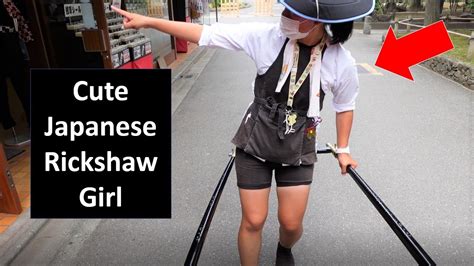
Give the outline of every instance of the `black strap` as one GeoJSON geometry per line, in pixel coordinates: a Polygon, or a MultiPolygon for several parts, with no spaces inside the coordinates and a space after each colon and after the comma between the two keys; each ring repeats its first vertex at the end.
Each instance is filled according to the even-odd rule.
{"type": "MultiPolygon", "coordinates": [[[[322,83],[320,80],[320,97],[319,101],[320,111],[322,110],[323,106],[324,99],[325,97],[325,93],[323,89],[322,88],[322,83]]],[[[321,59],[321,63],[322,65],[322,61],[324,54],[324,53],[327,47],[327,45],[325,45],[322,51],[321,59]]]]}
{"type": "MultiPolygon", "coordinates": [[[[323,89],[320,89],[320,100],[319,98],[320,104],[320,111],[322,110],[323,106],[324,99],[325,97],[325,93],[323,89]]],[[[322,86],[322,85],[323,84],[319,85],[322,86]]]]}
{"type": "MultiPolygon", "coordinates": [[[[255,104],[262,105],[271,110],[271,113],[269,113],[274,115],[278,110],[286,110],[286,104],[284,103],[277,103],[273,97],[262,98],[258,97],[254,97],[254,100],[253,100],[255,104]]],[[[296,113],[300,116],[305,116],[307,115],[307,111],[292,109],[292,111],[296,113]]]]}

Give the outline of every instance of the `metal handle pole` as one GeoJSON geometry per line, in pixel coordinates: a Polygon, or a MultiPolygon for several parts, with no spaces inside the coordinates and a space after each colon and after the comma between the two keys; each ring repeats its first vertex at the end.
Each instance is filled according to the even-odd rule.
{"type": "MultiPolygon", "coordinates": [[[[363,192],[371,202],[384,219],[392,229],[401,241],[405,246],[417,263],[421,265],[437,265],[418,243],[415,239],[384,203],[357,172],[349,165],[347,168],[347,171],[363,192]]],[[[337,156],[336,152],[335,144],[334,146],[328,143],[327,146],[331,149],[334,156],[337,156]]]]}
{"type": "Polygon", "coordinates": [[[201,252],[203,246],[210,226],[216,209],[221,195],[227,180],[232,168],[235,158],[235,151],[233,151],[230,159],[211,197],[211,199],[204,214],[191,246],[184,264],[186,266],[190,265],[194,266],[197,265],[201,252]]]}

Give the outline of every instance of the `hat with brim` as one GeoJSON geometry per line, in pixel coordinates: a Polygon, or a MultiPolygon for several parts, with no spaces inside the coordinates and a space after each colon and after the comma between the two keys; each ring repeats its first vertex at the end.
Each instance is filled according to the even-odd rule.
{"type": "Polygon", "coordinates": [[[361,18],[373,12],[375,5],[375,0],[280,0],[280,3],[284,5],[291,12],[303,18],[324,23],[339,23],[351,21],[361,18]]]}

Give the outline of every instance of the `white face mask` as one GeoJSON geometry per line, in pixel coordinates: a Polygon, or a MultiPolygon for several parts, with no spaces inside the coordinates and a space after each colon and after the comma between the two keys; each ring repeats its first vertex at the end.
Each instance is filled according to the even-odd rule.
{"type": "Polygon", "coordinates": [[[301,39],[306,37],[310,33],[312,29],[307,32],[299,32],[299,29],[300,23],[298,20],[294,20],[282,15],[281,17],[280,24],[280,28],[283,34],[291,40],[301,39]]]}

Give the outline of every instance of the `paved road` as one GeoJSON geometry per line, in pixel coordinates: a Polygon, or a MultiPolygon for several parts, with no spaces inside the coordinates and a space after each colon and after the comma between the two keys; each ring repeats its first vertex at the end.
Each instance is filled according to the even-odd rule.
{"type": "MultiPolygon", "coordinates": [[[[467,265],[473,262],[472,220],[473,190],[472,164],[474,93],[419,66],[411,68],[416,82],[409,81],[372,66],[380,47],[380,33],[367,36],[355,31],[352,39],[345,45],[352,53],[360,67],[360,90],[351,141],[352,156],[360,162],[359,172],[431,255],[441,265],[467,265]]],[[[14,265],[83,263],[88,264],[147,264],[178,265],[182,264],[202,214],[217,181],[228,159],[227,154],[231,148],[230,140],[251,97],[250,83],[255,74],[253,63],[241,53],[219,50],[205,51],[200,60],[210,60],[200,75],[191,68],[195,80],[173,115],[173,219],[167,220],[51,220],[15,260],[14,265]]],[[[389,264],[404,265],[415,264],[409,254],[349,176],[340,176],[336,160],[327,155],[320,157],[315,172],[310,201],[305,221],[305,233],[294,249],[298,264],[306,265],[321,264],[389,264]]],[[[236,237],[240,216],[240,208],[234,171],[224,192],[202,254],[201,265],[239,265],[236,237]]],[[[277,238],[276,197],[273,189],[269,215],[264,233],[261,263],[267,265],[273,264],[277,238]]],[[[324,113],[324,125],[320,138],[321,143],[335,141],[334,113],[327,97],[324,113]]]]}

